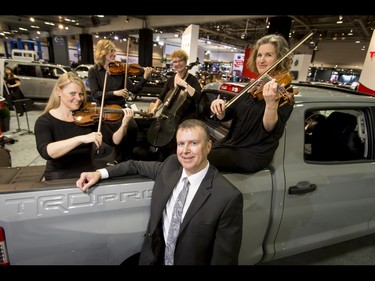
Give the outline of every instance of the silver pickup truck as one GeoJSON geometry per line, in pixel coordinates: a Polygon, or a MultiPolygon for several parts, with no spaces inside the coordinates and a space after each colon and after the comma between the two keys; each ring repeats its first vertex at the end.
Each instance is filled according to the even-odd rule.
{"type": "MultiPolygon", "coordinates": [[[[295,105],[271,165],[266,169],[253,174],[227,173],[223,174],[244,194],[244,218],[243,237],[239,260],[240,265],[259,264],[370,234],[375,232],[375,98],[340,88],[325,88],[300,84],[295,84],[300,93],[295,96],[295,105]]],[[[76,179],[45,182],[32,180],[26,176],[26,181],[0,184],[0,264],[21,265],[115,265],[136,263],[149,217],[149,207],[152,194],[153,180],[140,176],[129,176],[102,180],[87,195],[74,186],[76,179]]],[[[236,82],[228,85],[210,84],[204,88],[200,109],[204,111],[205,105],[219,95],[230,99],[245,86],[236,82]]],[[[227,125],[202,117],[211,126],[213,139],[221,138],[226,131],[227,125]]]]}

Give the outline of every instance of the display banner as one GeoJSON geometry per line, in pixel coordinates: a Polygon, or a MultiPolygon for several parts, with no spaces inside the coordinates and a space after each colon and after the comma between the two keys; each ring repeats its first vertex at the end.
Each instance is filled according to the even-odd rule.
{"type": "Polygon", "coordinates": [[[366,93],[375,96],[375,81],[374,77],[375,69],[375,31],[374,29],[373,33],[367,52],[359,81],[358,91],[366,93]]]}
{"type": "Polygon", "coordinates": [[[241,53],[236,53],[235,55],[234,53],[233,66],[233,76],[242,76],[243,68],[244,64],[244,60],[245,54],[241,53]]]}

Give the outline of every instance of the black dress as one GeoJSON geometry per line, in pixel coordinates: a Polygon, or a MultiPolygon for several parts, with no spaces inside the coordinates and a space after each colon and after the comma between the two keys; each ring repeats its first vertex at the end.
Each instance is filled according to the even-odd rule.
{"type": "MultiPolygon", "coordinates": [[[[201,97],[201,87],[197,78],[189,72],[187,77],[185,80],[189,85],[195,89],[193,96],[187,94],[186,99],[179,107],[174,104],[178,98],[171,102],[169,106],[165,106],[166,100],[171,95],[171,91],[177,90],[174,85],[175,75],[177,74],[172,75],[167,81],[163,89],[158,98],[164,103],[163,108],[160,115],[149,128],[148,135],[148,140],[151,145],[155,145],[155,139],[159,138],[163,138],[163,133],[167,135],[167,139],[171,139],[166,145],[158,147],[159,161],[163,161],[169,156],[176,153],[176,131],[179,124],[187,119],[194,118],[198,118],[198,103],[201,97]],[[174,118],[171,123],[167,117],[167,120],[161,116],[166,116],[174,118]],[[176,127],[171,130],[171,126],[176,127]]],[[[183,87],[179,87],[181,91],[183,87]]]]}
{"type": "MultiPolygon", "coordinates": [[[[7,87],[8,91],[5,89],[4,93],[4,97],[7,101],[8,107],[9,109],[13,109],[13,102],[14,100],[23,99],[25,98],[23,93],[20,88],[21,87],[8,87],[15,85],[20,79],[17,77],[9,77],[11,78],[6,78],[4,79],[7,85],[3,87],[7,87]],[[9,92],[9,96],[8,94],[9,92]]],[[[21,113],[23,112],[18,112],[21,113]]]]}
{"type": "Polygon", "coordinates": [[[284,131],[285,125],[292,111],[293,107],[290,103],[278,108],[278,120],[274,128],[271,132],[267,132],[263,125],[263,116],[266,104],[264,100],[256,101],[248,94],[243,94],[237,101],[227,108],[225,117],[222,122],[232,120],[228,134],[222,139],[215,142],[208,156],[209,162],[221,171],[232,172],[248,172],[252,173],[268,167],[272,160],[274,153],[278,146],[281,137],[284,131]]]}
{"type": "MultiPolygon", "coordinates": [[[[134,157],[133,150],[136,145],[138,130],[138,126],[135,120],[133,119],[129,122],[126,136],[122,140],[120,145],[116,146],[115,159],[118,162],[126,161],[134,157]]],[[[107,76],[105,95],[105,105],[118,105],[124,108],[129,106],[124,98],[113,94],[113,92],[124,88],[125,75],[111,75],[113,74],[107,76]]],[[[101,104],[103,92],[106,70],[98,65],[96,64],[88,71],[88,79],[92,100],[99,105],[101,104]]],[[[143,77],[138,84],[134,85],[131,80],[127,77],[127,89],[134,94],[138,93],[147,82],[143,77]]],[[[121,122],[116,122],[109,125],[114,132],[121,126],[121,122]]]]}
{"type": "MultiPolygon", "coordinates": [[[[83,144],[80,145],[61,157],[54,159],[50,157],[47,151],[47,146],[49,143],[67,139],[80,135],[88,134],[97,130],[97,125],[91,126],[80,126],[72,122],[61,121],[47,112],[40,116],[36,120],[34,129],[37,149],[42,158],[47,160],[45,173],[44,174],[45,180],[64,179],[73,178],[78,179],[81,172],[88,171],[94,171],[98,168],[103,168],[95,166],[94,159],[95,148],[93,143],[83,144]]],[[[111,146],[116,145],[113,143],[112,136],[113,132],[103,123],[102,131],[103,137],[103,142],[111,146]]]]}

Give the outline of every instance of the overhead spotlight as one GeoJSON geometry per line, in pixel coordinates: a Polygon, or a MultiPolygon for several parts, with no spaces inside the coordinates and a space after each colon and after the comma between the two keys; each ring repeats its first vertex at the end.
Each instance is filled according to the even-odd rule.
{"type": "Polygon", "coordinates": [[[341,14],[339,17],[339,21],[338,19],[337,24],[342,24],[343,22],[343,17],[341,14]]]}
{"type": "Polygon", "coordinates": [[[241,39],[245,39],[247,35],[247,31],[249,22],[249,19],[247,19],[245,31],[241,34],[241,39]]]}

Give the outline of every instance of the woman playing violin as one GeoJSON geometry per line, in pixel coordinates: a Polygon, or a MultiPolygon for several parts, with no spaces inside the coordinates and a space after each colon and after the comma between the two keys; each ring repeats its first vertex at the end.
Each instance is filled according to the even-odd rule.
{"type": "MultiPolygon", "coordinates": [[[[225,102],[221,99],[214,100],[211,104],[210,109],[220,121],[227,121],[231,120],[231,124],[228,134],[222,139],[214,143],[211,151],[208,156],[210,163],[222,171],[239,172],[248,172],[252,173],[268,167],[272,160],[274,154],[284,130],[285,125],[293,109],[293,104],[289,103],[279,108],[278,85],[276,79],[272,79],[263,85],[259,85],[262,89],[263,99],[258,100],[253,98],[250,94],[245,93],[239,99],[225,110],[225,102]]],[[[251,70],[260,75],[264,73],[280,58],[281,58],[289,52],[288,43],[283,36],[273,34],[264,36],[257,41],[247,63],[251,70]]],[[[285,72],[289,72],[292,62],[291,58],[287,57],[276,66],[273,73],[268,73],[272,78],[276,73],[285,72]]]]}
{"type": "Polygon", "coordinates": [[[95,102],[101,103],[106,71],[110,74],[107,78],[105,96],[105,105],[116,104],[126,108],[126,100],[130,92],[134,94],[138,93],[143,87],[145,85],[153,70],[151,67],[145,67],[143,77],[138,84],[134,85],[127,75],[127,87],[125,90],[125,67],[123,72],[116,72],[112,75],[109,67],[116,62],[116,48],[113,42],[107,39],[102,39],[97,42],[94,53],[95,65],[88,71],[88,80],[91,94],[95,102]]]}
{"type": "MultiPolygon", "coordinates": [[[[133,84],[128,75],[125,89],[125,67],[123,72],[118,72],[116,68],[116,74],[111,74],[110,66],[116,62],[116,49],[115,44],[110,40],[102,39],[97,42],[94,53],[95,65],[88,71],[88,80],[92,98],[96,103],[100,105],[102,98],[106,73],[108,73],[105,88],[105,105],[111,105],[115,104],[125,108],[130,106],[126,102],[130,92],[134,94],[138,93],[146,83],[153,69],[149,67],[144,68],[144,73],[143,77],[138,84],[133,84]]],[[[121,145],[116,148],[116,161],[121,162],[127,160],[132,157],[133,153],[132,152],[136,142],[138,127],[136,122],[134,119],[130,121],[127,136],[123,141],[121,145]]],[[[116,123],[111,125],[114,131],[118,128],[119,124],[116,123]]]]}
{"type": "Polygon", "coordinates": [[[82,126],[78,125],[74,118],[74,112],[81,108],[86,100],[86,92],[85,87],[81,78],[72,72],[68,72],[61,75],[58,79],[43,113],[36,121],[34,130],[35,134],[37,149],[40,155],[47,160],[44,176],[46,180],[73,178],[79,177],[80,173],[87,170],[93,171],[100,167],[95,165],[94,156],[96,149],[102,145],[103,141],[109,145],[114,146],[119,145],[121,141],[127,133],[127,128],[130,121],[133,120],[133,110],[128,108],[122,110],[124,114],[120,125],[117,131],[113,133],[106,123],[102,123],[102,132],[98,132],[98,122],[89,126],[82,126]]]}

